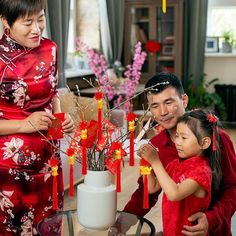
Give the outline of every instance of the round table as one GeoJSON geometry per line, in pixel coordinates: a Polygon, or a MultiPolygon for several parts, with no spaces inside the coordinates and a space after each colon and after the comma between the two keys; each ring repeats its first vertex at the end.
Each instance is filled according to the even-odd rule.
{"type": "Polygon", "coordinates": [[[119,236],[126,235],[146,235],[155,236],[155,228],[153,224],[148,220],[146,218],[137,216],[133,214],[127,213],[128,212],[117,211],[117,218],[116,223],[107,230],[103,231],[99,231],[91,230],[85,228],[79,224],[77,217],[77,210],[69,210],[67,211],[63,211],[59,213],[46,218],[39,222],[37,228],[40,235],[45,236],[60,236],[58,235],[67,236],[94,236],[99,236],[108,235],[112,236],[119,235],[119,236]],[[62,222],[62,228],[59,227],[61,220],[62,222]]]}

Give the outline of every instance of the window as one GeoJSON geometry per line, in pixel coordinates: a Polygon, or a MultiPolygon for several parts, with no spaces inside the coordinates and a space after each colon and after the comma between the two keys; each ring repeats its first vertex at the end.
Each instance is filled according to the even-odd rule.
{"type": "Polygon", "coordinates": [[[75,54],[76,50],[76,40],[78,37],[90,47],[100,50],[100,28],[99,13],[99,9],[98,0],[89,0],[91,1],[83,0],[71,0],[70,14],[69,31],[68,43],[67,66],[68,70],[88,69],[86,61],[86,57],[81,58],[75,54]]]}
{"type": "Polygon", "coordinates": [[[208,14],[207,29],[207,36],[213,37],[211,36],[219,37],[219,46],[221,49],[222,45],[223,37],[222,37],[224,32],[229,31],[231,32],[234,40],[234,44],[235,44],[236,34],[236,23],[235,25],[236,19],[236,3],[229,0],[225,1],[215,0],[209,0],[208,14]]]}

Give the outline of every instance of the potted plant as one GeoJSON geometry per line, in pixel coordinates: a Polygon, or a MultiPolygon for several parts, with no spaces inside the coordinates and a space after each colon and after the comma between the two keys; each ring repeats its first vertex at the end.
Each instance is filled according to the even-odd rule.
{"type": "Polygon", "coordinates": [[[222,52],[225,53],[232,53],[232,45],[234,40],[233,33],[232,31],[228,30],[229,31],[224,31],[222,35],[223,39],[222,46],[222,52]]]}
{"type": "Polygon", "coordinates": [[[210,92],[210,87],[220,79],[216,78],[206,81],[206,74],[202,74],[204,75],[200,78],[200,85],[198,86],[194,86],[193,83],[193,76],[191,75],[189,79],[186,82],[184,87],[187,94],[189,98],[188,109],[200,108],[209,108],[215,110],[216,114],[223,120],[226,120],[227,118],[226,108],[224,102],[223,102],[221,97],[215,92],[210,92]]]}

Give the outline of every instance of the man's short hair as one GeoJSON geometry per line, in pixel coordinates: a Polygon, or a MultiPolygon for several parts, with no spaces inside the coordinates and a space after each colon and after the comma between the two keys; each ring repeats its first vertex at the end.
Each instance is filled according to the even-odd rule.
{"type": "Polygon", "coordinates": [[[145,88],[146,94],[157,94],[161,92],[167,88],[167,87],[171,87],[175,88],[177,92],[180,96],[184,94],[184,90],[181,82],[178,78],[178,77],[171,73],[167,72],[162,72],[160,73],[159,73],[150,78],[145,85],[145,88]]]}

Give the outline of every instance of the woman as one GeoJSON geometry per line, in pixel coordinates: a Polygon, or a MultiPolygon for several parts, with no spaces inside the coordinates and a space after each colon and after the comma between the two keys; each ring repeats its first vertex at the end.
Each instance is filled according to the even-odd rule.
{"type": "MultiPolygon", "coordinates": [[[[60,104],[56,89],[57,83],[57,47],[54,42],[41,37],[45,26],[45,16],[46,0],[0,0],[0,12],[1,18],[4,28],[4,33],[0,42],[0,180],[0,235],[37,235],[36,225],[43,218],[55,213],[56,211],[52,209],[52,188],[53,178],[51,174],[50,161],[51,157],[55,158],[59,160],[59,154],[55,147],[56,141],[54,141],[54,146],[48,143],[37,130],[46,135],[48,129],[55,118],[52,114],[60,112],[60,104]]],[[[59,161],[58,190],[57,188],[59,202],[58,203],[59,209],[62,209],[63,189],[61,166],[59,161]]],[[[73,123],[69,115],[65,113],[65,118],[62,124],[62,128],[64,132],[71,132],[73,128],[73,123]]]]}

